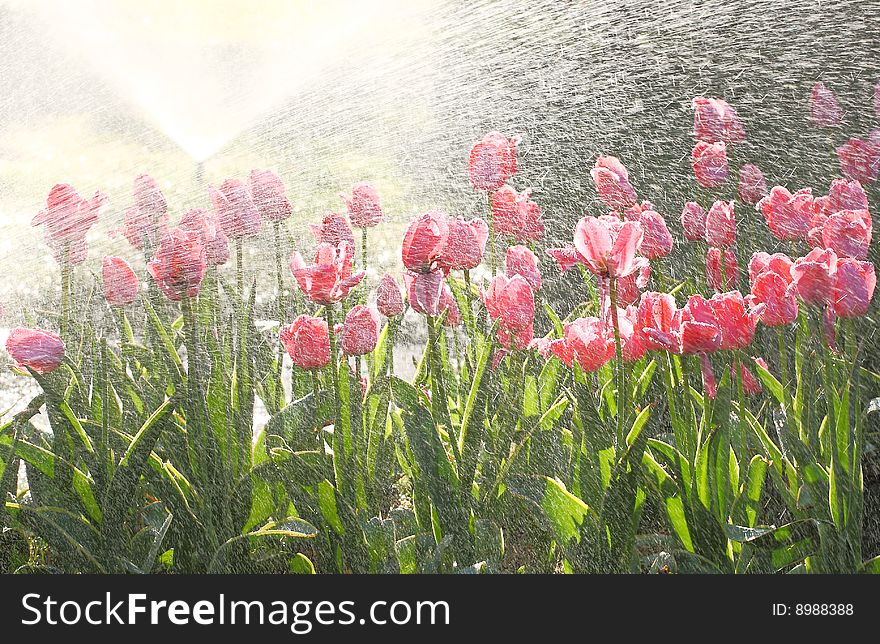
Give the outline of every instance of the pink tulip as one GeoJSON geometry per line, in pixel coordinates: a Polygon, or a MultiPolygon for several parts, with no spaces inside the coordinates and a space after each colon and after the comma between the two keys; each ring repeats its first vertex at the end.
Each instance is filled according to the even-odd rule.
{"type": "Polygon", "coordinates": [[[461,325],[462,321],[461,314],[456,301],[448,285],[444,283],[442,288],[439,306],[440,312],[447,311],[443,322],[443,326],[453,328],[461,325]]]}
{"type": "Polygon", "coordinates": [[[721,250],[717,248],[711,248],[707,251],[706,266],[706,272],[707,282],[714,291],[718,293],[732,290],[736,288],[736,284],[738,277],[738,265],[735,254],[729,248],[723,251],[725,254],[724,259],[725,265],[723,278],[722,273],[721,250]]]}
{"type": "Polygon", "coordinates": [[[721,332],[721,349],[726,350],[744,349],[753,342],[757,322],[761,309],[751,309],[739,291],[730,291],[723,293],[715,294],[708,302],[714,314],[721,332]]]}
{"type": "Polygon", "coordinates": [[[869,262],[864,262],[849,258],[838,260],[833,293],[833,308],[836,315],[842,318],[862,317],[866,314],[876,286],[876,277],[874,265],[869,262]]]}
{"type": "Polygon", "coordinates": [[[206,251],[199,235],[185,231],[179,228],[172,228],[164,235],[153,257],[147,264],[147,269],[164,295],[173,301],[180,301],[183,297],[192,298],[197,296],[207,268],[206,251]]]}
{"type": "Polygon", "coordinates": [[[719,187],[725,183],[728,177],[728,163],[725,144],[721,142],[711,143],[700,141],[694,147],[692,153],[692,166],[696,179],[701,186],[707,188],[719,187]]]}
{"type": "Polygon", "coordinates": [[[762,251],[753,254],[749,262],[749,278],[750,288],[754,288],[755,280],[762,274],[766,272],[772,272],[778,274],[789,285],[792,281],[792,270],[793,262],[788,256],[782,253],[776,253],[771,255],[762,251]]]}
{"type": "Polygon", "coordinates": [[[130,304],[137,298],[140,288],[138,277],[127,262],[122,257],[105,256],[102,263],[102,278],[105,298],[111,306],[122,306],[130,304]]]}
{"type": "Polygon", "coordinates": [[[382,221],[384,217],[378,192],[370,183],[361,182],[353,186],[351,197],[343,196],[347,209],[349,218],[354,226],[360,228],[366,228],[375,226],[382,221]]]}
{"type": "Polygon", "coordinates": [[[753,205],[758,203],[767,193],[767,184],[763,174],[759,168],[753,164],[745,164],[740,168],[738,192],[740,198],[744,203],[753,205]]]}
{"type": "Polygon", "coordinates": [[[627,168],[615,157],[611,156],[599,156],[591,173],[592,177],[601,200],[611,208],[624,208],[635,205],[637,201],[637,194],[629,181],[627,168]]]}
{"type": "Polygon", "coordinates": [[[710,361],[706,353],[700,353],[699,358],[703,383],[703,387],[706,397],[710,400],[715,400],[717,393],[717,382],[714,375],[710,361]]]}
{"type": "Polygon", "coordinates": [[[283,326],[280,331],[280,339],[294,365],[300,368],[309,370],[322,368],[327,366],[331,360],[330,342],[327,322],[321,318],[304,315],[300,315],[289,325],[283,326]]]}
{"type": "Polygon", "coordinates": [[[645,260],[636,258],[636,251],[642,238],[642,229],[639,223],[628,221],[624,222],[613,216],[601,216],[599,217],[583,217],[576,226],[574,236],[574,245],[583,258],[586,265],[594,274],[605,277],[616,278],[623,277],[638,270],[645,260]]]}
{"type": "Polygon", "coordinates": [[[249,188],[256,206],[262,218],[275,222],[280,222],[290,217],[292,213],[292,207],[285,193],[286,189],[279,176],[270,170],[263,170],[253,169],[249,176],[249,188]]]}
{"type": "Polygon", "coordinates": [[[624,308],[638,301],[642,290],[648,285],[651,275],[651,267],[649,262],[643,262],[639,270],[624,277],[618,279],[617,290],[617,302],[618,306],[624,308]]]}
{"type": "Polygon", "coordinates": [[[714,351],[721,347],[722,333],[720,326],[711,306],[701,295],[692,295],[685,306],[681,311],[679,333],[682,354],[702,353],[714,351]]]}
{"type": "Polygon", "coordinates": [[[402,257],[404,266],[409,270],[418,273],[431,272],[437,268],[438,259],[445,248],[450,232],[450,228],[446,214],[439,211],[431,211],[420,216],[411,222],[406,231],[402,244],[402,257]]]}
{"type": "Polygon", "coordinates": [[[858,181],[849,181],[842,179],[834,179],[831,184],[827,196],[819,197],[815,199],[813,204],[815,212],[823,214],[827,217],[843,210],[868,210],[868,201],[864,190],[858,181]]]}
{"type": "Polygon", "coordinates": [[[771,231],[777,239],[785,241],[805,240],[810,229],[812,216],[814,211],[814,203],[811,188],[805,188],[791,194],[785,187],[777,186],[771,189],[770,194],[758,202],[757,207],[763,214],[771,231]]]}
{"type": "Polygon", "coordinates": [[[856,138],[850,138],[846,143],[836,149],[839,161],[841,173],[848,179],[858,181],[863,185],[876,181],[880,164],[880,141],[870,140],[863,140],[856,138]]]}
{"type": "Polygon", "coordinates": [[[315,256],[315,263],[307,266],[299,252],[294,252],[290,264],[291,271],[301,290],[310,301],[323,305],[328,305],[344,299],[355,286],[366,276],[363,270],[351,275],[353,250],[349,243],[343,242],[334,247],[327,243],[319,244],[315,256]]]}
{"type": "Polygon", "coordinates": [[[9,333],[6,343],[6,349],[8,353],[20,368],[27,368],[41,374],[52,372],[60,366],[65,356],[65,344],[59,336],[51,332],[39,329],[14,328],[9,333]]]}
{"type": "Polygon", "coordinates": [[[184,230],[199,235],[205,248],[207,265],[224,265],[230,258],[230,246],[228,237],[220,228],[215,214],[204,209],[192,209],[183,215],[178,226],[184,230]]]}
{"type": "Polygon", "coordinates": [[[439,267],[446,273],[455,270],[471,270],[480,264],[488,238],[488,227],[485,221],[478,218],[466,222],[462,216],[457,218],[449,220],[447,240],[436,260],[439,267]]]}
{"type": "Polygon", "coordinates": [[[530,190],[518,193],[512,187],[505,185],[492,194],[491,203],[494,231],[498,235],[513,237],[517,242],[537,241],[542,238],[544,231],[544,225],[541,215],[541,209],[537,204],[530,200],[530,190]]]}
{"type": "Polygon", "coordinates": [[[648,350],[664,350],[676,353],[681,349],[677,338],[678,328],[678,315],[674,295],[650,291],[643,293],[637,311],[636,324],[643,334],[645,345],[648,350]]]}
{"type": "Polygon", "coordinates": [[[563,339],[551,341],[551,351],[570,368],[576,360],[582,370],[586,372],[595,372],[610,360],[615,352],[615,343],[613,335],[602,321],[595,317],[577,318],[571,323],[565,325],[563,339]]]}
{"type": "Polygon", "coordinates": [[[442,296],[443,276],[439,270],[429,272],[415,273],[406,270],[403,275],[409,303],[413,310],[424,315],[437,316],[441,311],[440,305],[442,296]]]}
{"type": "MultiPolygon", "coordinates": [[[[637,203],[624,209],[623,216],[620,218],[632,221],[640,222],[642,213],[649,211],[655,211],[655,209],[651,202],[645,200],[640,203],[637,203]]],[[[615,215],[619,216],[618,212],[614,212],[615,215]]]]}
{"type": "Polygon", "coordinates": [[[468,174],[472,185],[478,190],[493,191],[501,187],[507,179],[513,176],[517,170],[517,159],[516,148],[519,142],[519,138],[508,139],[503,135],[497,132],[490,132],[472,147],[469,157],[468,166],[468,174]]]}
{"type": "Polygon", "coordinates": [[[387,317],[390,318],[403,314],[404,308],[403,293],[398,283],[391,275],[386,273],[380,281],[377,292],[377,310],[387,317]]]}
{"type": "Polygon", "coordinates": [[[684,207],[681,217],[681,224],[686,238],[690,241],[704,241],[706,237],[706,227],[707,213],[705,209],[696,202],[687,202],[684,207]]]}
{"type": "Polygon", "coordinates": [[[492,279],[487,290],[482,293],[482,299],[492,319],[500,319],[502,324],[510,331],[517,332],[523,331],[532,326],[535,313],[535,307],[533,290],[524,277],[517,275],[510,278],[504,275],[499,275],[492,279]]]}
{"type": "Polygon", "coordinates": [[[65,184],[57,184],[51,189],[47,198],[46,207],[32,219],[32,226],[43,225],[45,239],[56,261],[61,263],[80,264],[85,260],[87,253],[86,235],[91,227],[97,222],[99,213],[108,200],[102,192],[96,192],[90,201],[83,199],[72,186],[65,184]]]}
{"type": "Polygon", "coordinates": [[[798,317],[798,304],[796,296],[796,287],[793,283],[789,284],[782,276],[775,272],[768,270],[757,276],[752,287],[752,297],[751,302],[758,305],[763,304],[764,308],[761,313],[760,319],[762,323],[768,326],[780,326],[790,324],[798,317]]]}
{"type": "Polygon", "coordinates": [[[505,260],[505,274],[509,277],[513,277],[519,275],[525,278],[535,292],[541,289],[542,283],[541,275],[538,268],[538,260],[534,253],[525,246],[519,245],[508,247],[505,260]]]}
{"type": "Polygon", "coordinates": [[[815,248],[805,256],[797,259],[791,268],[791,275],[796,286],[797,293],[805,303],[818,306],[822,306],[831,301],[835,279],[837,260],[836,254],[833,250],[815,248]]]}
{"type": "MultiPolygon", "coordinates": [[[[618,309],[618,323],[622,349],[622,357],[624,362],[631,363],[640,360],[647,353],[647,347],[642,331],[638,327],[638,317],[637,308],[633,306],[627,306],[626,309],[618,309]]],[[[613,326],[608,330],[613,336],[613,326]]]]}
{"type": "Polygon", "coordinates": [[[673,239],[666,225],[664,218],[654,210],[645,210],[640,215],[639,222],[643,231],[643,236],[638,248],[639,253],[649,260],[658,259],[667,255],[671,252],[673,245],[673,239]]]}
{"type": "MultiPolygon", "coordinates": [[[[745,363],[741,361],[740,366],[744,394],[748,396],[753,396],[761,394],[763,389],[761,384],[747,367],[745,363]]],[[[766,363],[760,358],[756,358],[755,362],[759,361],[766,370],[766,363]]],[[[731,366],[731,374],[734,375],[733,366],[731,366]]]]}
{"type": "Polygon", "coordinates": [[[728,248],[736,243],[736,223],[734,202],[715,201],[708,212],[706,220],[706,240],[709,246],[720,248],[728,248]]]}
{"type": "Polygon", "coordinates": [[[380,323],[378,312],[370,307],[362,305],[356,305],[347,314],[342,328],[340,346],[344,355],[352,356],[363,355],[371,352],[375,349],[378,342],[380,323]]]}
{"type": "Polygon", "coordinates": [[[745,140],[745,131],[742,123],[735,109],[722,99],[696,97],[692,103],[695,110],[694,121],[694,135],[700,141],[711,143],[721,141],[728,145],[738,144],[745,140]]]}
{"type": "Polygon", "coordinates": [[[133,191],[135,204],[124,212],[123,226],[121,231],[131,245],[140,250],[144,250],[145,241],[151,247],[155,246],[168,229],[167,202],[156,181],[146,173],[135,177],[133,184],[133,191]]]}
{"type": "Polygon", "coordinates": [[[257,235],[261,229],[261,217],[250,190],[245,183],[237,179],[226,179],[219,188],[209,187],[209,193],[211,202],[221,228],[228,237],[235,239],[257,235]]]}
{"type": "Polygon", "coordinates": [[[309,227],[318,243],[325,243],[335,246],[343,242],[347,242],[353,248],[355,248],[355,242],[353,233],[348,221],[344,216],[334,212],[327,212],[323,218],[321,224],[309,224],[309,227]]]}
{"type": "Polygon", "coordinates": [[[832,215],[824,222],[822,233],[822,239],[824,247],[833,249],[840,256],[862,260],[866,259],[872,236],[872,221],[870,213],[866,210],[843,210],[832,215]]]}
{"type": "Polygon", "coordinates": [[[810,119],[816,127],[828,128],[837,127],[841,124],[843,114],[840,106],[833,92],[829,89],[822,82],[818,82],[814,85],[809,99],[810,119]]]}
{"type": "Polygon", "coordinates": [[[573,245],[566,243],[566,246],[559,248],[550,248],[546,250],[547,254],[556,261],[561,273],[564,273],[576,264],[586,264],[585,259],[573,245]]]}

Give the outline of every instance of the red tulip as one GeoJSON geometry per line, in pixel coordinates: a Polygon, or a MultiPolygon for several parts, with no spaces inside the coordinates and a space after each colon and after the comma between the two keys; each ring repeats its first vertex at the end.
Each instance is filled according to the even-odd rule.
{"type": "Polygon", "coordinates": [[[450,229],[447,215],[439,211],[431,211],[420,216],[411,222],[406,231],[402,244],[402,257],[405,268],[417,273],[432,272],[437,266],[437,261],[445,247],[449,236],[450,229]]]}
{"type": "Polygon", "coordinates": [[[718,187],[724,184],[728,177],[728,163],[725,144],[721,142],[711,143],[700,141],[694,147],[692,153],[692,166],[696,179],[701,186],[707,188],[718,187]]]}
{"type": "Polygon", "coordinates": [[[749,276],[750,288],[754,288],[755,282],[758,276],[766,272],[772,272],[782,277],[787,285],[792,282],[792,271],[793,261],[786,255],[782,253],[776,253],[771,255],[762,251],[753,254],[749,262],[749,276]]]}
{"type": "Polygon", "coordinates": [[[624,208],[635,205],[637,201],[637,196],[635,190],[629,181],[627,168],[614,156],[599,156],[591,173],[592,177],[601,200],[611,208],[624,208]]]}
{"type": "Polygon", "coordinates": [[[291,216],[292,212],[292,207],[285,193],[286,189],[280,177],[270,170],[263,170],[253,169],[249,176],[249,187],[255,204],[261,216],[269,221],[280,222],[291,216]]]}
{"type": "Polygon", "coordinates": [[[6,350],[19,367],[30,369],[38,373],[43,374],[53,371],[59,367],[65,357],[65,344],[59,336],[51,332],[39,329],[14,328],[9,333],[6,343],[6,350]]]}
{"type": "Polygon", "coordinates": [[[770,194],[758,202],[757,207],[763,214],[771,230],[776,238],[784,241],[805,240],[810,229],[814,206],[811,188],[805,188],[791,194],[785,187],[777,186],[771,189],[770,194]]]}
{"type": "Polygon", "coordinates": [[[715,201],[708,212],[706,220],[706,240],[709,246],[720,248],[728,248],[736,243],[736,223],[734,202],[715,201]]]}
{"type": "Polygon", "coordinates": [[[538,260],[534,253],[525,246],[519,245],[508,247],[505,260],[505,274],[509,277],[519,275],[526,279],[534,291],[540,290],[542,285],[541,275],[538,268],[538,260]]]}
{"type": "Polygon", "coordinates": [[[315,263],[307,266],[299,252],[294,252],[290,264],[291,271],[300,288],[310,301],[323,305],[328,305],[344,299],[349,293],[366,276],[363,270],[351,275],[353,250],[349,244],[343,242],[335,247],[326,243],[319,244],[315,256],[315,263]]]}
{"type": "Polygon", "coordinates": [[[147,174],[141,174],[134,179],[133,188],[135,207],[140,215],[147,218],[152,222],[157,222],[166,216],[168,208],[166,200],[158,184],[153,177],[147,174]]]}
{"type": "Polygon", "coordinates": [[[859,181],[862,185],[875,181],[878,175],[878,168],[880,168],[880,141],[869,140],[863,140],[856,138],[850,138],[848,142],[836,149],[839,161],[841,173],[848,179],[859,181]]]}
{"type": "Polygon", "coordinates": [[[131,303],[137,298],[139,291],[139,281],[137,276],[130,266],[123,258],[112,256],[105,256],[102,265],[102,275],[105,299],[111,306],[123,306],[131,303]]]}
{"type": "Polygon", "coordinates": [[[666,256],[671,252],[673,245],[673,239],[666,225],[664,218],[654,210],[646,210],[640,213],[639,222],[642,228],[643,236],[638,248],[639,253],[649,260],[653,260],[666,256]]]}
{"type": "Polygon", "coordinates": [[[516,147],[519,142],[518,138],[508,139],[503,135],[497,132],[491,132],[484,136],[482,140],[475,144],[470,151],[468,166],[468,172],[471,183],[477,190],[491,191],[496,190],[502,186],[506,180],[515,174],[517,170],[517,162],[516,147]]]}
{"type": "Polygon", "coordinates": [[[866,210],[844,210],[831,215],[824,223],[822,233],[822,239],[824,247],[833,249],[840,256],[862,260],[866,259],[872,236],[872,222],[870,213],[866,210]]]}
{"type": "Polygon", "coordinates": [[[707,282],[712,289],[717,292],[723,292],[735,289],[738,276],[738,266],[735,254],[729,249],[724,250],[725,269],[723,278],[722,279],[721,250],[717,248],[710,248],[707,253],[706,264],[706,272],[707,282]]]}
{"type": "Polygon", "coordinates": [[[204,209],[192,209],[183,215],[178,226],[184,230],[199,235],[205,248],[207,265],[221,265],[227,262],[230,256],[230,246],[228,237],[220,228],[215,214],[204,209]]]}
{"type": "Polygon", "coordinates": [[[833,308],[836,315],[842,318],[850,318],[863,316],[866,314],[876,286],[876,277],[874,265],[869,262],[864,262],[849,258],[843,258],[838,261],[833,292],[833,308]]]}
{"type": "Polygon", "coordinates": [[[628,221],[624,222],[613,216],[583,217],[576,226],[574,236],[574,245],[583,258],[586,265],[596,275],[616,278],[623,277],[638,270],[645,260],[637,261],[636,251],[642,237],[642,229],[639,223],[628,221]]]}
{"type": "Polygon", "coordinates": [[[172,301],[178,301],[185,297],[191,298],[198,295],[201,282],[206,272],[207,262],[205,249],[200,238],[197,234],[187,232],[179,228],[172,228],[164,235],[156,252],[147,265],[147,269],[162,292],[172,301]]]}
{"type": "Polygon", "coordinates": [[[576,264],[584,264],[586,263],[583,257],[573,245],[566,243],[566,246],[561,248],[550,248],[545,250],[547,254],[556,261],[561,273],[564,273],[576,264]]]}
{"type": "Polygon", "coordinates": [[[706,227],[707,213],[705,209],[696,202],[687,202],[684,207],[681,217],[681,224],[683,228],[686,239],[690,241],[704,241],[706,237],[706,227]]]}
{"type": "Polygon", "coordinates": [[[829,89],[822,82],[818,82],[814,85],[809,99],[810,119],[816,127],[821,127],[825,128],[836,127],[841,124],[843,114],[840,106],[833,92],[829,89]]]}
{"type": "Polygon", "coordinates": [[[796,286],[797,293],[805,303],[820,306],[830,302],[832,297],[837,261],[836,253],[830,249],[815,248],[809,254],[796,260],[791,268],[791,275],[796,286]]]}
{"type": "Polygon", "coordinates": [[[219,188],[209,187],[209,193],[211,202],[221,228],[228,237],[235,239],[257,235],[261,229],[261,217],[248,186],[242,181],[238,179],[226,179],[219,188]]]}
{"type": "Polygon", "coordinates": [[[294,365],[302,369],[316,369],[326,367],[331,362],[330,342],[327,322],[323,318],[301,315],[294,320],[292,324],[283,326],[280,330],[280,339],[294,365]]]}
{"type": "Polygon", "coordinates": [[[643,293],[637,311],[637,327],[643,334],[647,350],[664,350],[677,353],[680,348],[677,336],[678,331],[677,308],[674,296],[664,293],[650,291],[643,293]]]}
{"type": "Polygon", "coordinates": [[[443,276],[439,270],[429,272],[415,273],[406,270],[403,275],[405,285],[410,306],[417,312],[425,315],[436,316],[441,312],[440,304],[442,296],[443,276]]]}
{"type": "Polygon", "coordinates": [[[738,192],[740,199],[745,203],[754,205],[759,202],[767,193],[767,184],[763,174],[759,168],[753,164],[745,164],[740,168],[738,192]]]}
{"type": "Polygon", "coordinates": [[[700,141],[711,143],[721,141],[728,145],[733,145],[745,141],[745,133],[743,125],[735,109],[722,99],[696,97],[692,103],[695,109],[694,122],[694,135],[700,141]]]}
{"type": "Polygon", "coordinates": [[[450,328],[459,326],[462,322],[461,314],[456,301],[448,285],[444,283],[442,288],[439,306],[440,312],[446,311],[446,315],[443,321],[443,325],[450,328]]]}
{"type": "Polygon", "coordinates": [[[106,204],[107,198],[102,192],[96,192],[91,200],[82,199],[72,186],[65,184],[57,184],[49,191],[46,208],[39,212],[32,220],[32,226],[43,225],[46,242],[56,260],[63,263],[80,264],[85,260],[87,253],[86,235],[91,227],[97,222],[100,209],[106,204]]]}
{"type": "Polygon", "coordinates": [[[539,241],[543,237],[544,227],[540,207],[530,199],[530,190],[525,190],[519,194],[513,187],[505,185],[492,194],[491,204],[494,230],[496,234],[509,236],[520,242],[539,241]]]}
{"type": "Polygon", "coordinates": [[[712,308],[706,300],[700,295],[692,295],[685,306],[681,311],[679,333],[682,354],[702,353],[714,351],[720,348],[722,340],[722,332],[712,308]]]}
{"type": "MultiPolygon", "coordinates": [[[[631,363],[640,360],[647,353],[647,348],[642,331],[638,327],[638,317],[637,308],[633,306],[627,306],[626,309],[618,309],[618,324],[622,348],[622,357],[624,362],[631,363]]],[[[608,331],[613,335],[613,327],[608,331]]]]}
{"type": "Polygon", "coordinates": [[[758,308],[754,309],[750,308],[739,291],[731,291],[715,294],[708,302],[714,314],[721,332],[721,343],[720,348],[724,350],[733,350],[746,348],[752,343],[758,318],[762,309],[758,308]]]}
{"type": "Polygon", "coordinates": [[[615,342],[612,334],[602,321],[595,317],[577,318],[571,323],[565,325],[563,338],[551,342],[551,351],[570,368],[576,360],[581,369],[586,372],[595,372],[610,360],[615,352],[615,342]]]}
{"type": "Polygon", "coordinates": [[[617,290],[618,307],[627,307],[639,300],[641,294],[641,290],[647,286],[651,276],[651,267],[649,262],[643,262],[639,270],[624,277],[618,279],[617,290]]]}
{"type": "Polygon", "coordinates": [[[488,238],[488,226],[484,220],[477,218],[466,222],[462,216],[448,221],[448,237],[436,261],[438,266],[446,273],[452,270],[471,270],[480,264],[488,238]]]}
{"type": "Polygon", "coordinates": [[[345,217],[339,214],[332,212],[327,212],[323,218],[321,224],[309,224],[310,229],[318,243],[326,243],[335,246],[343,242],[347,242],[353,248],[355,248],[355,242],[353,233],[349,224],[345,217]]]}
{"type": "Polygon", "coordinates": [[[354,226],[360,228],[366,228],[375,226],[382,221],[384,217],[378,192],[370,183],[361,182],[353,186],[351,197],[343,196],[346,205],[349,218],[354,226]]]}
{"type": "Polygon", "coordinates": [[[404,308],[403,293],[398,283],[391,275],[386,273],[383,277],[379,284],[377,292],[377,310],[388,318],[390,318],[403,314],[404,308]]]}
{"type": "Polygon", "coordinates": [[[768,270],[757,276],[752,287],[752,303],[765,305],[760,317],[761,322],[768,326],[780,326],[789,324],[797,318],[798,312],[798,304],[796,296],[797,289],[794,283],[789,284],[782,276],[775,272],[768,270]]]}
{"type": "Polygon", "coordinates": [[[351,356],[363,355],[371,352],[377,347],[380,325],[378,314],[373,308],[362,305],[356,305],[347,314],[342,328],[340,346],[344,354],[351,356]]]}
{"type": "MultiPolygon", "coordinates": [[[[168,229],[167,203],[156,181],[148,175],[142,174],[134,179],[133,189],[135,205],[125,210],[121,232],[132,246],[143,251],[145,242],[151,247],[155,246],[168,229]]],[[[119,231],[110,231],[114,234],[119,231]]]]}

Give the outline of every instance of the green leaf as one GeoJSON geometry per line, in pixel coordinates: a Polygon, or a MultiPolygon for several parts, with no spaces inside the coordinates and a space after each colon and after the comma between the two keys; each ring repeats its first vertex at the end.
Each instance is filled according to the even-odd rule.
{"type": "Polygon", "coordinates": [[[753,366],[758,376],[764,385],[770,392],[779,404],[784,404],[784,396],[783,387],[779,380],[772,374],[758,363],[754,363],[753,366]]]}
{"type": "Polygon", "coordinates": [[[326,479],[318,484],[318,502],[323,517],[334,531],[341,536],[345,534],[345,529],[339,515],[336,500],[336,494],[334,486],[326,479]]]}

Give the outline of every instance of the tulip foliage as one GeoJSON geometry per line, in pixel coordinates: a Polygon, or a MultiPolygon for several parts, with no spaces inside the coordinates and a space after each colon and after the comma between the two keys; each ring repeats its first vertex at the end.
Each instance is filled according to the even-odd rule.
{"type": "MultiPolygon", "coordinates": [[[[327,213],[311,228],[316,241],[289,247],[286,223],[294,211],[277,174],[262,169],[209,190],[209,209],[189,210],[171,227],[167,203],[155,181],[143,174],[134,182],[135,204],[124,213],[123,236],[147,261],[143,272],[121,256],[104,257],[96,290],[80,268],[88,253],[85,237],[106,200],[100,193],[85,201],[68,185],[55,186],[35,220],[61,268],[60,307],[44,328],[14,328],[6,345],[14,371],[37,382],[42,393],[0,426],[0,522],[41,545],[20,569],[102,572],[639,572],[880,572],[878,553],[864,551],[864,461],[880,377],[865,358],[876,282],[870,206],[861,182],[874,179],[852,142],[839,150],[842,174],[825,195],[773,186],[753,162],[735,166],[747,130],[735,109],[723,100],[699,97],[694,102],[694,197],[673,221],[639,198],[635,178],[615,156],[599,156],[590,172],[602,207],[571,222],[570,237],[562,247],[547,248],[541,208],[529,189],[516,190],[518,138],[491,132],[474,145],[460,176],[472,186],[481,211],[467,218],[433,210],[412,218],[401,241],[402,274],[369,279],[368,232],[386,219],[378,189],[363,181],[342,195],[346,213],[327,213]],[[275,275],[258,275],[246,264],[243,247],[267,235],[273,240],[275,275]],[[563,309],[547,286],[566,279],[582,287],[585,300],[563,309]],[[104,295],[105,308],[79,306],[92,290],[104,295]],[[52,433],[40,432],[32,421],[44,405],[52,433]],[[20,461],[28,474],[26,491],[15,481],[20,461]]],[[[819,128],[839,127],[842,116],[834,94],[819,83],[810,98],[810,119],[819,128]]]]}

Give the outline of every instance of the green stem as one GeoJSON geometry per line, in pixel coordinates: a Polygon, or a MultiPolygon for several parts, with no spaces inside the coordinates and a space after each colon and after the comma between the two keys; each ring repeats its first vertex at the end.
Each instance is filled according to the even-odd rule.
{"type": "Polygon", "coordinates": [[[614,332],[617,366],[617,389],[618,393],[617,408],[617,438],[618,446],[622,446],[624,439],[624,417],[626,401],[625,382],[624,366],[618,316],[617,304],[618,300],[617,282],[617,278],[609,278],[610,285],[611,315],[614,332]]]}
{"type": "Polygon", "coordinates": [[[743,368],[741,355],[741,351],[734,351],[734,366],[737,390],[738,418],[738,433],[737,440],[739,448],[739,457],[741,463],[748,463],[747,429],[745,413],[745,399],[742,370],[743,368]]]}
{"type": "Polygon", "coordinates": [[[281,251],[281,222],[276,221],[274,224],[274,233],[277,289],[277,294],[278,314],[279,322],[282,322],[285,318],[284,286],[283,271],[283,263],[281,251]]]}
{"type": "Polygon", "coordinates": [[[69,245],[65,245],[61,267],[61,321],[60,325],[61,331],[61,335],[66,341],[68,336],[70,313],[71,281],[72,266],[69,260],[70,254],[69,245]]]}
{"type": "Polygon", "coordinates": [[[494,221],[493,211],[491,205],[491,195],[487,191],[488,221],[488,237],[487,242],[489,254],[490,268],[492,277],[495,277],[497,270],[495,251],[495,244],[494,221]]]}
{"type": "Polygon", "coordinates": [[[243,300],[245,299],[244,292],[244,277],[243,254],[243,245],[242,238],[240,237],[236,239],[236,282],[239,293],[239,297],[243,300]]]}

